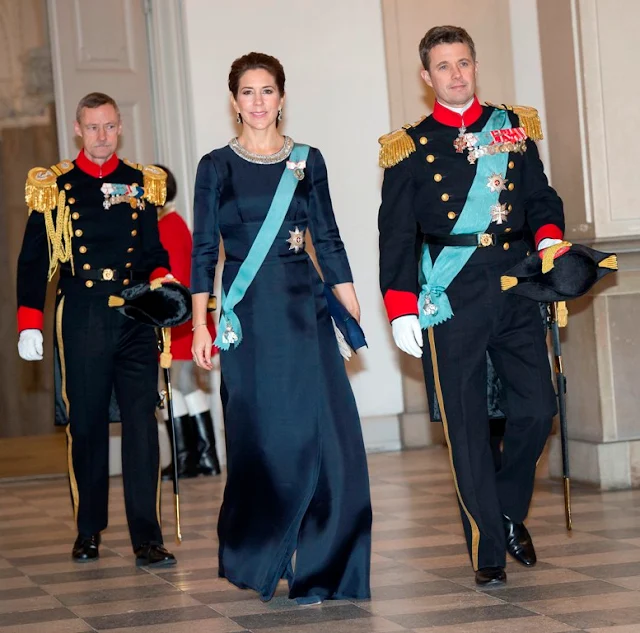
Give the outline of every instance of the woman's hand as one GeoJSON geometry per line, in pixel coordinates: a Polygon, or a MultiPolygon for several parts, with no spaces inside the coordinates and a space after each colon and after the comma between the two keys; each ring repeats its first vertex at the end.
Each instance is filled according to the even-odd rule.
{"type": "Polygon", "coordinates": [[[349,282],[338,284],[332,287],[336,295],[342,304],[358,323],[360,323],[360,308],[353,283],[349,282]]]}
{"type": "Polygon", "coordinates": [[[213,366],[211,361],[212,351],[212,337],[206,324],[204,324],[195,328],[193,333],[192,350],[193,359],[197,366],[206,370],[210,371],[213,366]]]}

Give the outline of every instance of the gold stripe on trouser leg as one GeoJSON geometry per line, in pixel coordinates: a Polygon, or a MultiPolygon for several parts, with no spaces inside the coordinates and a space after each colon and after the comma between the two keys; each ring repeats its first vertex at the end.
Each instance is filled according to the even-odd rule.
{"type": "Polygon", "coordinates": [[[476,522],[464,503],[458,484],[457,476],[453,458],[452,448],[449,433],[446,411],[444,404],[440,380],[437,356],[433,328],[428,328],[428,334],[436,392],[440,409],[444,432],[449,452],[450,462],[453,475],[456,492],[460,503],[471,527],[472,537],[471,552],[473,569],[477,571],[478,567],[479,548],[480,540],[480,532],[476,522]]]}
{"type": "Polygon", "coordinates": [[[161,508],[161,475],[162,467],[160,458],[160,454],[158,457],[159,466],[158,467],[158,475],[156,495],[156,514],[158,523],[162,529],[161,508]]]}
{"type": "Polygon", "coordinates": [[[72,457],[72,450],[73,440],[70,429],[69,417],[70,409],[66,388],[66,370],[63,339],[62,332],[62,323],[65,298],[63,297],[60,301],[56,313],[56,332],[61,371],[61,394],[66,409],[67,417],[66,433],[67,437],[67,449],[68,469],[73,503],[74,515],[74,519],[77,525],[79,502],[79,495],[72,457]]]}

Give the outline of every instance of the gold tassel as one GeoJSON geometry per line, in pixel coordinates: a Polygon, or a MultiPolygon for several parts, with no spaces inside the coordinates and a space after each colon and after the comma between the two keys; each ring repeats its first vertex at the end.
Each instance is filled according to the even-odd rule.
{"type": "Polygon", "coordinates": [[[506,291],[518,285],[518,278],[511,276],[503,276],[500,278],[501,284],[501,290],[506,291]]]}
{"type": "Polygon", "coordinates": [[[560,301],[556,303],[556,316],[558,327],[566,327],[568,323],[568,309],[565,301],[560,301]]]}
{"type": "Polygon", "coordinates": [[[521,127],[523,127],[530,139],[535,141],[544,139],[540,118],[537,109],[529,106],[522,106],[500,105],[489,102],[486,102],[486,105],[500,109],[512,111],[518,116],[521,127]]]}
{"type": "Polygon", "coordinates": [[[142,170],[143,176],[144,198],[153,205],[158,206],[164,206],[166,199],[166,183],[167,175],[165,171],[153,165],[147,165],[142,170]]]}
{"type": "Polygon", "coordinates": [[[124,305],[125,304],[125,300],[121,297],[113,295],[111,295],[108,299],[108,303],[109,307],[120,307],[124,305]]]}
{"type": "Polygon", "coordinates": [[[598,267],[604,268],[612,270],[618,270],[618,264],[617,257],[615,254],[609,256],[598,263],[598,267]]]}
{"type": "Polygon", "coordinates": [[[163,345],[163,350],[160,356],[160,364],[163,369],[167,369],[171,367],[172,359],[172,354],[170,353],[171,341],[171,328],[161,328],[162,339],[163,345]]]}
{"type": "Polygon", "coordinates": [[[207,303],[207,311],[210,312],[215,312],[217,308],[217,299],[215,295],[214,296],[210,296],[207,303]]]}
{"type": "Polygon", "coordinates": [[[36,167],[29,170],[25,186],[25,201],[30,211],[36,211],[42,213],[55,209],[58,197],[58,187],[55,173],[51,170],[40,167],[36,167]]]}
{"type": "Polygon", "coordinates": [[[542,269],[542,273],[545,274],[554,268],[554,259],[557,251],[565,247],[570,247],[572,244],[566,241],[562,241],[547,248],[543,250],[542,269]]]}
{"type": "Polygon", "coordinates": [[[415,144],[413,138],[407,134],[406,127],[400,129],[379,138],[379,142],[381,146],[379,152],[379,166],[385,168],[393,167],[400,162],[405,159],[416,150],[415,144]]]}

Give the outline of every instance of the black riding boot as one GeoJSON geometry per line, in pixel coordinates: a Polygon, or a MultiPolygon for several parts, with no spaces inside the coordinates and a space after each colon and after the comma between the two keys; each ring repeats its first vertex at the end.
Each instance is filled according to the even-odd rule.
{"type": "Polygon", "coordinates": [[[199,456],[198,465],[199,472],[204,475],[218,475],[221,471],[219,460],[217,454],[215,437],[212,417],[210,411],[204,411],[193,416],[198,440],[197,444],[199,456]]]}
{"type": "MultiPolygon", "coordinates": [[[[196,429],[195,420],[187,414],[174,419],[178,473],[179,478],[188,478],[195,477],[199,474],[198,463],[198,439],[196,429]]],[[[170,480],[173,476],[173,464],[162,470],[162,480],[170,480]]],[[[171,443],[173,442],[173,438],[170,421],[165,420],[169,437],[171,443]]]]}

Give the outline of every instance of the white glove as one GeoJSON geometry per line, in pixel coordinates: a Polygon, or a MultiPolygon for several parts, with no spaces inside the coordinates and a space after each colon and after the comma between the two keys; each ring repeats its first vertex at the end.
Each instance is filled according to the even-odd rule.
{"type": "Polygon", "coordinates": [[[563,241],[562,240],[554,238],[543,238],[538,245],[537,250],[541,251],[549,247],[559,243],[563,241]]]}
{"type": "Polygon", "coordinates": [[[20,332],[18,344],[18,349],[20,357],[24,360],[29,361],[38,361],[43,359],[43,336],[41,331],[37,329],[27,329],[20,332]]]}
{"type": "Polygon", "coordinates": [[[346,341],[341,331],[337,327],[332,317],[332,322],[338,345],[339,350],[341,355],[345,360],[349,361],[352,355],[352,352],[350,347],[346,341]]]}
{"type": "Polygon", "coordinates": [[[408,354],[418,358],[422,357],[423,337],[418,317],[415,315],[406,315],[394,319],[391,324],[394,341],[398,348],[408,354]]]}

